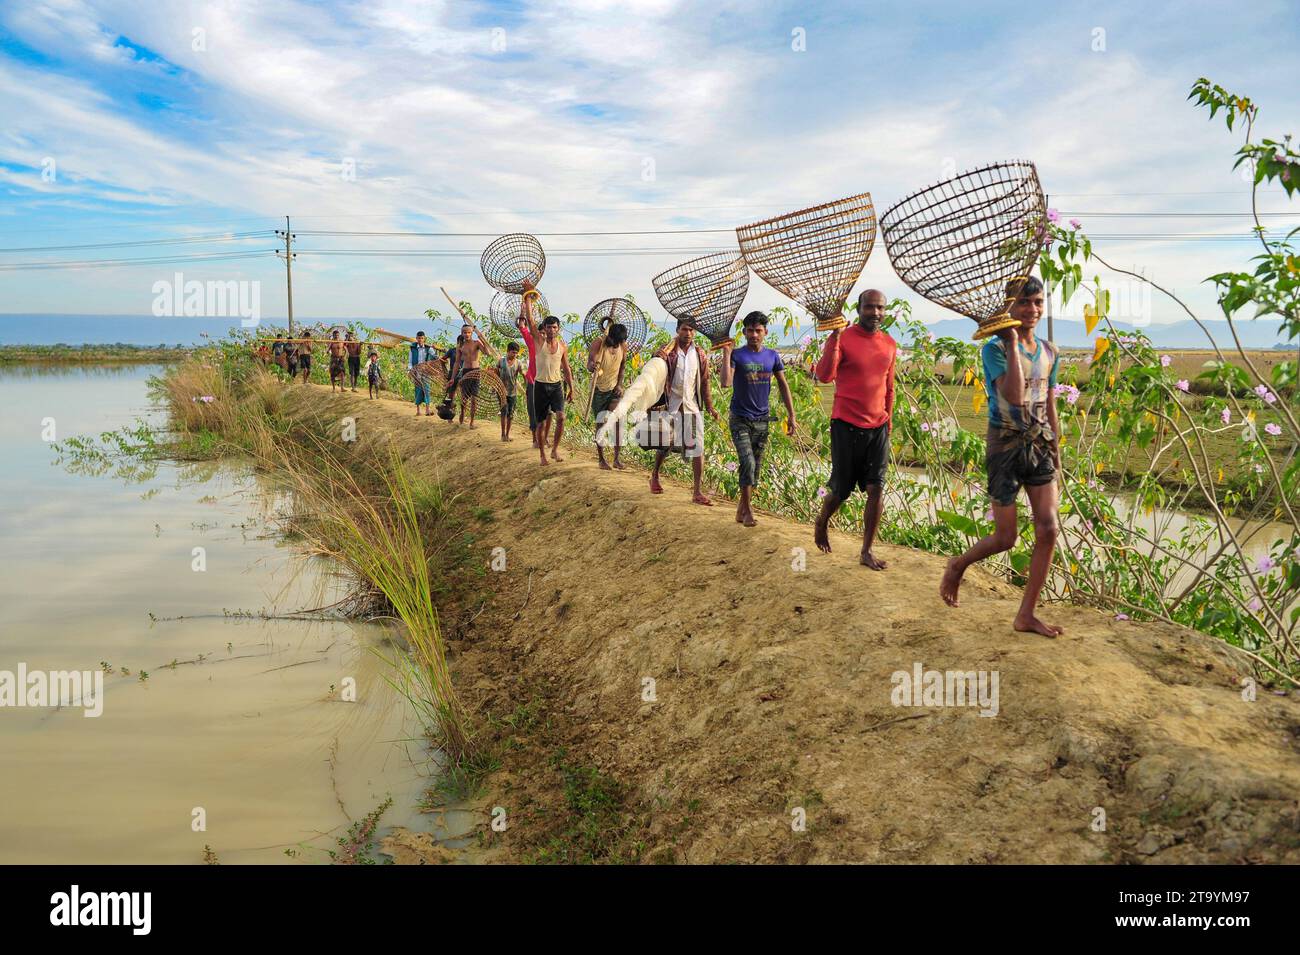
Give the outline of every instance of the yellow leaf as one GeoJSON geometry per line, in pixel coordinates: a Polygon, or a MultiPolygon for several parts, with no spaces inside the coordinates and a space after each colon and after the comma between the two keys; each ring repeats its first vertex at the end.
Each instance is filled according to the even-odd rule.
{"type": "Polygon", "coordinates": [[[1084,313],[1086,334],[1091,334],[1100,320],[1100,313],[1091,305],[1084,305],[1084,313]]]}
{"type": "Polygon", "coordinates": [[[1247,413],[1247,421],[1254,421],[1256,416],[1254,411],[1252,410],[1247,413]]]}
{"type": "Polygon", "coordinates": [[[1110,346],[1110,340],[1104,337],[1100,337],[1095,341],[1093,359],[1093,364],[1103,356],[1110,346]]]}
{"type": "Polygon", "coordinates": [[[1115,383],[1115,375],[1113,374],[1108,377],[1108,386],[1113,388],[1115,383]]]}
{"type": "Polygon", "coordinates": [[[953,488],[950,492],[950,497],[954,504],[958,502],[958,492],[953,488]]]}
{"type": "Polygon", "coordinates": [[[1099,476],[1102,472],[1102,462],[1098,461],[1095,467],[1095,473],[1099,476]]]}
{"type": "Polygon", "coordinates": [[[1071,573],[1077,574],[1079,565],[1075,561],[1071,565],[1071,573]]]}
{"type": "Polygon", "coordinates": [[[1217,483],[1222,484],[1224,479],[1224,472],[1221,466],[1218,470],[1217,479],[1217,483]]]}
{"type": "Polygon", "coordinates": [[[973,409],[976,413],[980,412],[983,406],[985,398],[984,391],[981,389],[975,391],[973,395],[972,404],[973,409]]]}

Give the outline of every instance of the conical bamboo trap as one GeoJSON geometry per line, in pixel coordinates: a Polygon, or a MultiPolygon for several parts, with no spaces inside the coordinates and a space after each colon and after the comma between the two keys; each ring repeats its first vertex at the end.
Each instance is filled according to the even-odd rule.
{"type": "Polygon", "coordinates": [[[678,319],[690,319],[709,340],[714,350],[718,350],[726,342],[732,340],[732,328],[749,286],[749,268],[743,255],[735,251],[716,253],[692,259],[667,270],[654,277],[652,283],[657,297],[666,311],[678,319]]]}
{"type": "MultiPolygon", "coordinates": [[[[489,307],[489,315],[493,326],[510,339],[518,339],[522,338],[515,322],[522,313],[524,296],[513,292],[497,291],[491,300],[489,307]]],[[[539,292],[534,292],[534,314],[539,319],[550,314],[549,305],[544,295],[539,292]]]]}
{"type": "Polygon", "coordinates": [[[817,319],[817,329],[825,331],[844,327],[843,308],[849,292],[864,268],[875,241],[877,222],[870,194],[864,193],[737,228],[740,249],[749,267],[768,285],[799,303],[817,319]]]}
{"type": "Polygon", "coordinates": [[[881,218],[883,238],[895,271],[906,284],[928,300],[973,319],[978,325],[973,337],[978,340],[1016,324],[1008,312],[1020,286],[1029,275],[1048,236],[1046,203],[1033,162],[1014,161],[977,168],[908,196],[887,210],[881,218]]]}
{"type": "Polygon", "coordinates": [[[599,302],[588,311],[584,319],[582,337],[588,341],[599,335],[604,335],[611,324],[623,324],[627,329],[627,353],[629,357],[638,353],[644,346],[647,341],[651,322],[647,313],[634,303],[625,298],[611,298],[599,302]]]}
{"type": "Polygon", "coordinates": [[[488,245],[482,254],[480,263],[483,276],[490,286],[502,291],[523,295],[535,289],[542,279],[546,265],[546,258],[540,242],[531,234],[515,233],[501,236],[488,245]]]}

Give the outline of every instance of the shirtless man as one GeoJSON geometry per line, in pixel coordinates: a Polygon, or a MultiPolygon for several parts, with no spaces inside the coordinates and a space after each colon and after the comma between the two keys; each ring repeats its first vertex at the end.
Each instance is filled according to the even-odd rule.
{"type": "Polygon", "coordinates": [[[351,390],[356,392],[358,380],[361,370],[361,361],[362,343],[356,339],[355,334],[349,330],[345,336],[345,346],[347,358],[348,373],[351,385],[351,390]]]}
{"type": "Polygon", "coordinates": [[[470,429],[476,428],[475,422],[480,381],[477,374],[467,378],[466,374],[479,368],[480,354],[485,353],[493,359],[498,356],[480,330],[466,323],[461,330],[461,343],[458,348],[456,364],[456,374],[459,381],[460,401],[460,424],[465,424],[465,410],[467,398],[470,405],[470,429]]]}
{"type": "Polygon", "coordinates": [[[344,361],[346,350],[345,343],[340,339],[338,330],[333,330],[328,346],[328,351],[330,359],[329,368],[329,375],[332,393],[338,386],[338,390],[344,390],[344,361]]]}

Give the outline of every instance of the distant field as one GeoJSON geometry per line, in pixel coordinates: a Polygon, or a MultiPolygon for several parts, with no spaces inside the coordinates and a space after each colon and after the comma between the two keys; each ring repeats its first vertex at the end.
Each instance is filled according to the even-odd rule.
{"type": "Polygon", "coordinates": [[[0,346],[0,364],[33,363],[53,363],[138,362],[154,363],[179,361],[189,353],[189,349],[182,346],[141,346],[118,344],[105,345],[12,345],[0,346]]]}

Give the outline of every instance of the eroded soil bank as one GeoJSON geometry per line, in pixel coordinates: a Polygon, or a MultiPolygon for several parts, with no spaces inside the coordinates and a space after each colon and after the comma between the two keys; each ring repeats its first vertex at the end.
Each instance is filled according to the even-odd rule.
{"type": "Polygon", "coordinates": [[[541,467],[524,430],[504,445],[492,419],[472,431],[413,413],[406,403],[293,387],[286,413],[302,421],[319,415],[331,431],[344,416],[356,418],[357,442],[339,446],[340,455],[373,455],[391,441],[415,472],[444,479],[455,491],[485,568],[495,547],[505,548],[506,569],[483,575],[483,610],[446,616],[457,686],[502,759],[480,807],[506,810],[507,831],[485,834],[495,848],[488,858],[562,860],[579,858],[692,862],[1300,862],[1300,701],[1262,689],[1253,703],[1242,700],[1243,669],[1229,647],[1175,626],[1123,622],[1083,607],[1049,607],[1044,614],[1067,631],[1054,641],[1010,630],[1019,592],[975,568],[967,577],[960,609],[946,609],[937,596],[941,557],[886,545],[887,572],[877,574],[858,566],[855,539],[836,534],[830,557],[812,549],[811,528],[768,517],[752,530],[736,524],[731,506],[695,507],[680,485],[652,497],[641,472],[601,472],[586,450],[569,449],[564,463],[541,467]],[[891,674],[924,670],[997,671],[997,716],[981,717],[977,706],[897,707],[891,674]]]}

